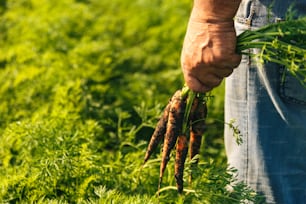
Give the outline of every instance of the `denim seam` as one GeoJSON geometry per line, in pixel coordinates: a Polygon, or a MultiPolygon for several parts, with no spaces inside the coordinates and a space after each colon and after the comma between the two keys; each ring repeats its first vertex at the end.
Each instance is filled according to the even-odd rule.
{"type": "Polygon", "coordinates": [[[248,186],[249,184],[249,164],[249,152],[250,150],[249,145],[249,140],[248,138],[249,132],[250,112],[250,104],[249,100],[250,86],[250,73],[251,61],[249,60],[248,64],[248,68],[246,72],[247,74],[246,78],[247,77],[248,78],[247,83],[246,90],[247,88],[246,100],[247,104],[246,105],[247,110],[246,111],[246,121],[245,128],[246,148],[246,157],[245,176],[245,180],[247,183],[248,186]]]}
{"type": "MultiPolygon", "coordinates": [[[[252,110],[250,110],[250,100],[249,102],[250,96],[250,90],[252,86],[253,85],[249,83],[252,81],[251,76],[252,73],[250,73],[252,65],[252,61],[250,57],[249,57],[247,73],[248,82],[247,87],[247,92],[248,94],[246,95],[247,107],[248,110],[245,112],[247,112],[246,135],[247,141],[246,150],[247,154],[246,169],[246,181],[248,181],[248,185],[250,185],[249,180],[250,182],[249,175],[250,177],[249,172],[250,169],[249,164],[249,157],[251,154],[250,142],[248,138],[249,138],[249,129],[251,120],[250,118],[250,114],[252,110]]],[[[252,0],[249,9],[248,21],[249,25],[248,24],[248,29],[251,29],[252,23],[252,21],[255,15],[257,7],[255,0],[252,0]]],[[[252,52],[252,50],[248,50],[251,52],[252,52]]]]}
{"type": "MultiPolygon", "coordinates": [[[[235,21],[242,24],[247,25],[250,30],[253,27],[251,26],[257,27],[256,25],[261,21],[266,21],[262,19],[265,18],[259,14],[261,13],[257,12],[259,11],[262,5],[260,4],[258,0],[252,0],[250,1],[250,5],[248,8],[248,13],[245,14],[245,16],[235,16],[235,21]]],[[[283,21],[283,18],[275,16],[272,13],[272,15],[268,17],[269,18],[265,20],[268,22],[271,23],[277,23],[283,21]]]]}
{"type": "Polygon", "coordinates": [[[240,17],[236,16],[235,19],[238,22],[244,24],[248,26],[248,29],[250,29],[252,24],[252,19],[255,13],[255,6],[256,8],[254,0],[253,0],[250,3],[250,5],[249,9],[250,7],[249,15],[246,17],[240,17]]]}

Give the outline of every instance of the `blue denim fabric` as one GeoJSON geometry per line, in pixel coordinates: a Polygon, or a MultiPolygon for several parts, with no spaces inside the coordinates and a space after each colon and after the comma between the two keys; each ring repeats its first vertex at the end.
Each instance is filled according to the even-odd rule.
{"type": "MultiPolygon", "coordinates": [[[[233,136],[233,131],[226,124],[225,129],[225,146],[229,164],[238,169],[238,179],[243,181],[259,193],[266,197],[266,203],[289,204],[301,204],[306,203],[306,89],[293,77],[285,73],[285,80],[281,80],[285,70],[284,68],[274,64],[268,64],[260,66],[255,62],[251,61],[244,55],[240,65],[226,81],[225,112],[225,121],[228,122],[232,119],[235,119],[243,138],[243,143],[238,146],[233,136]]],[[[247,29],[255,29],[272,22],[276,22],[284,18],[286,10],[292,1],[286,0],[275,0],[273,7],[268,8],[272,1],[264,0],[243,0],[238,11],[235,20],[236,29],[238,34],[247,29]]],[[[296,1],[298,12],[306,14],[306,0],[296,1]]],[[[251,52],[256,52],[256,50],[251,50],[251,52]]]]}

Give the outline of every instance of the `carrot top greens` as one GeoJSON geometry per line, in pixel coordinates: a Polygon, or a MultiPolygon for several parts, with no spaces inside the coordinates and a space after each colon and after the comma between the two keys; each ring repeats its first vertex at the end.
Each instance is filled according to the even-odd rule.
{"type": "Polygon", "coordinates": [[[247,30],[240,34],[237,39],[237,52],[243,54],[248,55],[256,59],[261,63],[271,62],[276,63],[283,66],[287,68],[289,72],[299,80],[303,86],[305,86],[306,78],[306,17],[303,17],[296,20],[290,20],[268,25],[257,30],[247,30]],[[258,52],[249,52],[248,49],[254,49],[258,49],[258,52]]]}

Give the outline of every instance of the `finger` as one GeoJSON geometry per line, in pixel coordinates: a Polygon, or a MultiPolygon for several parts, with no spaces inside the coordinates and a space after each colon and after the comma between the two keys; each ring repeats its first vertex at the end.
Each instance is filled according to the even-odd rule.
{"type": "Polygon", "coordinates": [[[237,67],[240,63],[241,61],[241,57],[243,56],[236,54],[231,54],[233,55],[229,55],[228,59],[226,59],[222,62],[219,64],[214,65],[217,67],[230,68],[232,69],[237,67]]]}
{"type": "Polygon", "coordinates": [[[186,77],[185,78],[185,82],[190,89],[196,92],[201,93],[205,93],[211,90],[213,88],[202,83],[196,78],[192,76],[188,76],[186,77]]]}
{"type": "Polygon", "coordinates": [[[220,77],[214,74],[208,74],[202,77],[201,75],[199,78],[202,85],[209,88],[210,90],[220,85],[223,79],[223,77],[220,77]]]}
{"type": "Polygon", "coordinates": [[[229,74],[230,71],[225,69],[221,69],[214,67],[210,67],[208,68],[204,68],[206,69],[205,72],[201,72],[197,73],[194,77],[198,79],[202,86],[207,86],[205,87],[213,88],[219,85],[225,76],[225,75],[229,74]]]}
{"type": "Polygon", "coordinates": [[[241,55],[236,54],[232,54],[230,55],[226,54],[225,57],[215,57],[217,56],[212,57],[211,61],[208,65],[211,67],[214,67],[222,69],[233,69],[237,67],[240,63],[241,59],[241,55]]]}
{"type": "MultiPolygon", "coordinates": [[[[205,77],[208,78],[208,77],[210,78],[212,77],[217,79],[214,80],[221,80],[226,77],[230,75],[233,71],[233,68],[231,67],[209,67],[211,68],[206,68],[206,72],[210,74],[206,74],[204,75],[203,73],[203,81],[205,77]]],[[[202,76],[202,75],[198,74],[200,75],[196,75],[198,76],[202,76]]]]}

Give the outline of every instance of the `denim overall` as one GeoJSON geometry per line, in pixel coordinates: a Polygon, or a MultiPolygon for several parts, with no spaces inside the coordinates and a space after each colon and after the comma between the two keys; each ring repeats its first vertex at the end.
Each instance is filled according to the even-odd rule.
{"type": "MultiPolygon", "coordinates": [[[[240,66],[236,68],[231,76],[226,79],[225,114],[225,121],[228,122],[232,119],[236,120],[235,124],[241,132],[243,141],[242,145],[237,145],[232,131],[227,124],[225,127],[225,146],[229,164],[238,170],[238,179],[244,182],[266,198],[266,203],[289,204],[302,204],[306,203],[306,88],[304,87],[282,67],[274,64],[268,64],[261,66],[247,57],[243,56],[240,66]]],[[[288,0],[243,0],[235,18],[235,23],[237,34],[247,29],[255,29],[270,23],[275,23],[285,19],[287,10],[294,1],[288,0]]],[[[297,13],[306,15],[306,0],[296,0],[295,6],[297,13]]],[[[250,52],[256,52],[256,50],[250,50],[250,52]]]]}

